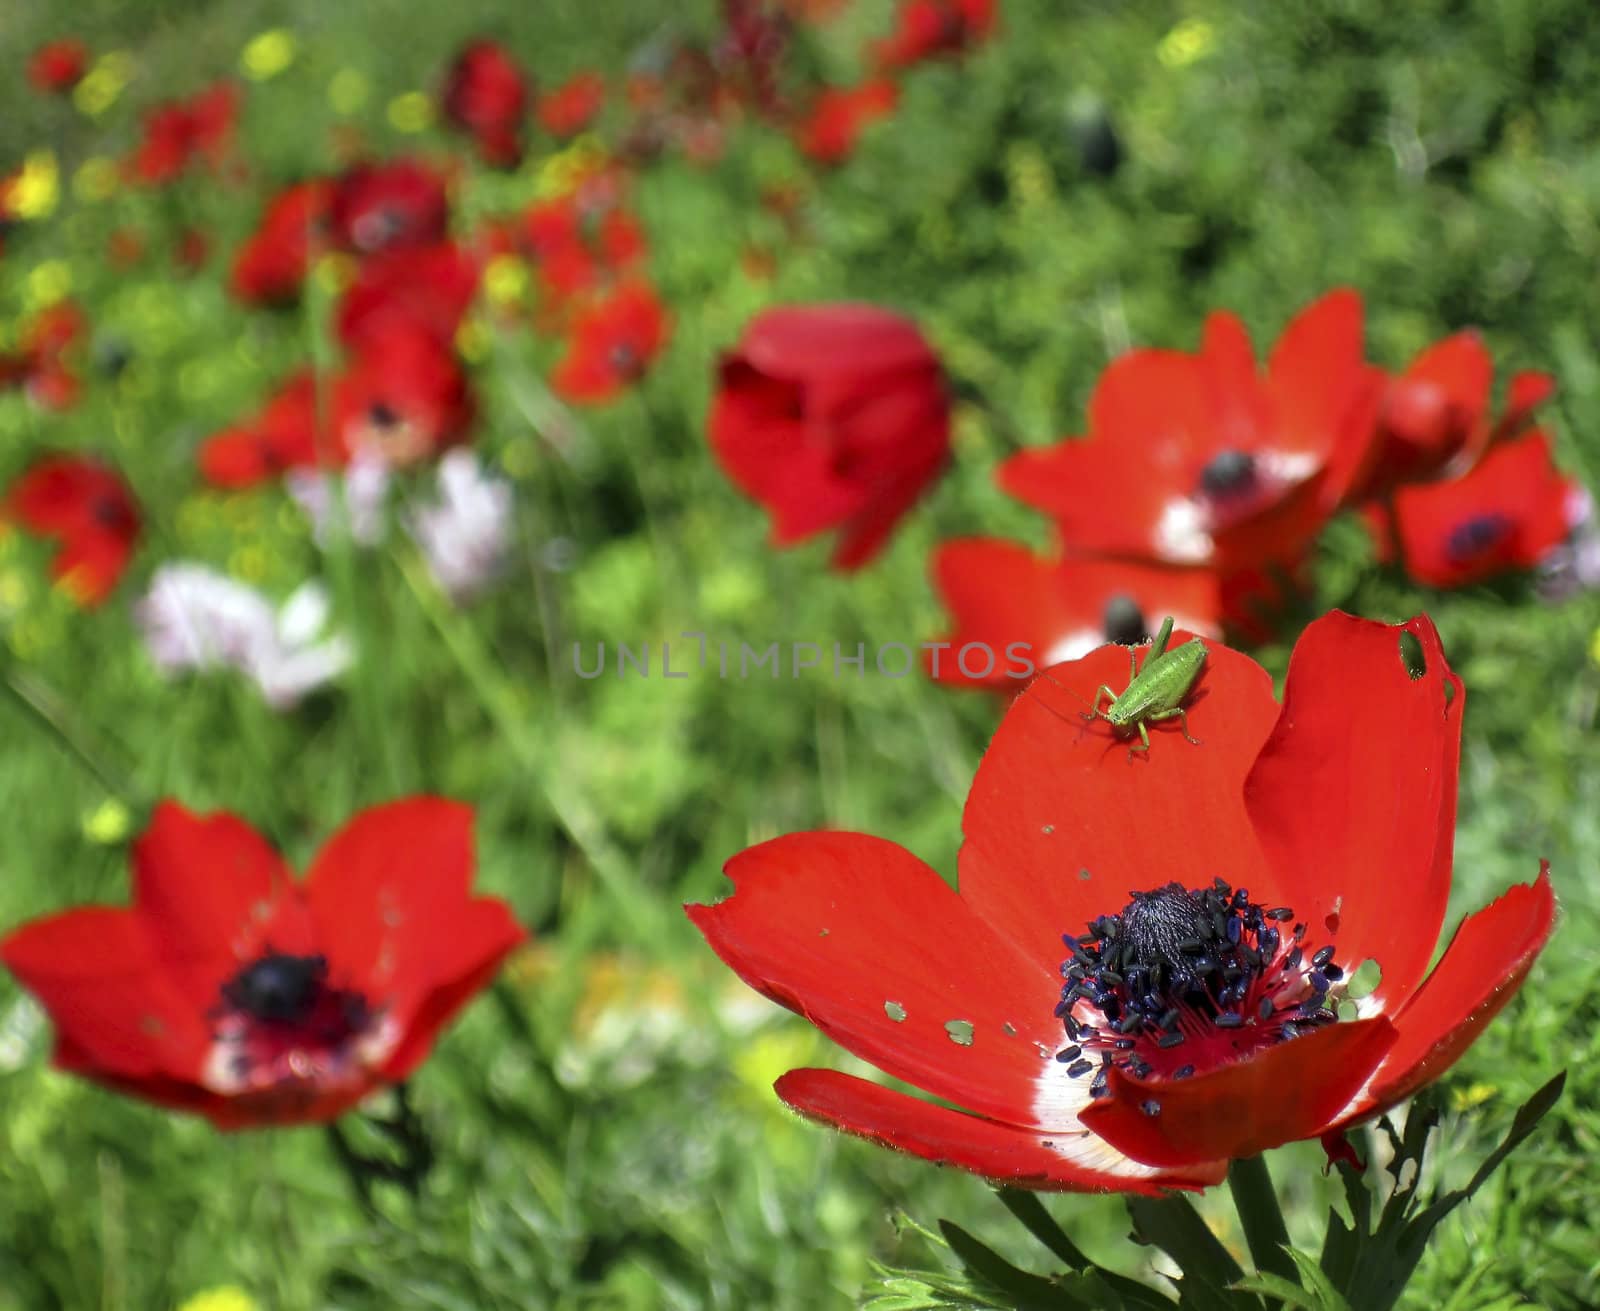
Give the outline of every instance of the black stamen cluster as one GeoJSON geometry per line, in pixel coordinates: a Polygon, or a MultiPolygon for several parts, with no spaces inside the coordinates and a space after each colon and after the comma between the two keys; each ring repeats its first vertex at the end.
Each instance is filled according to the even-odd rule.
{"type": "MultiPolygon", "coordinates": [[[[1109,1068],[1114,1064],[1141,1079],[1155,1072],[1147,1056],[1179,1047],[1204,1024],[1226,1031],[1250,1024],[1271,1028],[1270,1042],[1296,1038],[1306,1028],[1333,1022],[1338,1016],[1326,1005],[1329,987],[1344,976],[1327,946],[1306,962],[1301,945],[1309,927],[1303,921],[1286,930],[1295,913],[1287,907],[1266,908],[1219,878],[1210,888],[1191,890],[1174,881],[1151,892],[1134,892],[1120,914],[1097,918],[1083,935],[1062,937],[1071,954],[1060,966],[1064,982],[1056,1010],[1070,1043],[1055,1055],[1074,1079],[1097,1069],[1090,1091],[1095,1098],[1107,1094],[1109,1068]],[[1084,1022],[1073,1014],[1084,1001],[1100,1013],[1099,1022],[1084,1022]],[[1287,991],[1295,995],[1280,1007],[1276,998],[1287,991]]],[[[1196,1067],[1188,1063],[1166,1072],[1173,1080],[1191,1076],[1196,1067]]]]}

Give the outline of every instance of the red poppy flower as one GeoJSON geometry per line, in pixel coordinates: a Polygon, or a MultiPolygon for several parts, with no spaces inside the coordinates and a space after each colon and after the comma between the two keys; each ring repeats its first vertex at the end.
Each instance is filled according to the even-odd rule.
{"type": "Polygon", "coordinates": [[[826,88],[818,95],[809,112],[795,127],[797,145],[804,153],[820,163],[831,165],[842,163],[853,153],[862,132],[872,123],[891,114],[898,103],[898,88],[887,78],[865,81],[854,88],[826,88]]]}
{"type": "Polygon", "coordinates": [[[326,216],[331,198],[331,184],[323,180],[314,180],[287,187],[271,200],[255,233],[240,247],[233,266],[230,285],[235,296],[248,303],[282,304],[292,302],[298,295],[314,254],[322,243],[326,229],[326,216]]]}
{"type": "Polygon", "coordinates": [[[777,1081],[779,1097],[806,1115],[912,1153],[1032,1188],[1146,1192],[1218,1182],[1230,1161],[1294,1140],[1333,1134],[1395,1105],[1451,1066],[1521,984],[1550,931],[1555,910],[1547,871],[1466,918],[1432,972],[1427,972],[1449,899],[1463,692],[1425,616],[1395,628],[1334,612],[1308,627],[1293,652],[1281,709],[1266,671],[1235,651],[1214,645],[1187,708],[1192,745],[1173,727],[1152,726],[1152,750],[1133,757],[1104,721],[1085,722],[1078,713],[1102,683],[1121,687],[1128,675],[1126,650],[1110,646],[1048,672],[1012,704],[977,772],[964,815],[959,892],[901,847],[868,835],[828,832],[787,835],[742,852],[727,866],[736,893],[721,904],[686,908],[713,948],[751,986],[807,1018],[857,1056],[970,1115],[832,1070],[794,1070],[777,1081]],[[1372,959],[1382,974],[1371,994],[1353,999],[1352,973],[1372,959]]]}
{"type": "Polygon", "coordinates": [[[380,164],[362,162],[345,171],[334,183],[329,206],[330,229],[335,243],[362,256],[392,249],[433,245],[445,240],[449,217],[448,199],[444,179],[424,165],[413,159],[399,159],[380,164]]]}
{"type": "Polygon", "coordinates": [[[145,115],[143,138],[130,163],[130,174],[138,181],[152,186],[173,182],[195,159],[202,159],[213,169],[220,167],[230,147],[239,105],[239,89],[224,80],[184,101],[168,102],[157,106],[145,115]]]}
{"type": "Polygon", "coordinates": [[[1537,428],[1522,437],[1495,446],[1473,470],[1456,479],[1402,487],[1393,496],[1393,516],[1402,562],[1408,574],[1421,583],[1440,588],[1460,587],[1507,571],[1530,568],[1565,540],[1569,530],[1568,499],[1578,485],[1553,467],[1547,434],[1537,428]]]}
{"type": "Polygon", "coordinates": [[[318,406],[316,378],[308,369],[293,375],[257,416],[214,435],[203,442],[198,455],[202,478],[215,487],[238,490],[276,479],[289,469],[317,467],[320,463],[339,468],[348,458],[330,442],[319,452],[317,416],[318,406]]]}
{"type": "Polygon", "coordinates": [[[359,351],[396,328],[427,333],[448,347],[477,291],[480,271],[477,261],[459,246],[447,242],[436,246],[398,249],[363,260],[358,276],[341,297],[337,313],[337,332],[341,343],[359,351]]]}
{"type": "Polygon", "coordinates": [[[389,465],[397,467],[419,462],[467,439],[476,410],[468,380],[451,352],[430,332],[408,325],[396,325],[365,339],[353,363],[335,383],[334,410],[337,433],[335,447],[346,460],[358,450],[376,450],[389,465]]]}
{"type": "Polygon", "coordinates": [[[68,358],[69,354],[87,332],[87,322],[81,310],[72,301],[61,301],[42,310],[24,325],[19,335],[18,348],[14,353],[0,355],[0,386],[20,386],[31,400],[42,409],[57,411],[71,408],[77,402],[81,389],[79,379],[68,358]]]}
{"type": "Polygon", "coordinates": [[[522,132],[529,94],[527,79],[509,52],[502,46],[488,39],[472,41],[460,51],[447,73],[442,99],[446,119],[473,136],[483,161],[497,167],[514,167],[523,155],[522,132]]]}
{"type": "Polygon", "coordinates": [[[41,1002],[56,1024],[55,1066],[158,1105],[199,1113],[223,1129],[331,1121],[380,1086],[409,1078],[455,1013],[492,979],[501,961],[525,936],[502,901],[470,895],[474,861],[471,808],[438,798],[416,797],[362,811],[323,847],[300,883],[262,836],[232,814],[197,815],[170,801],[160,804],[133,849],[133,906],[80,908],[25,925],[0,941],[0,959],[41,1002]]]}
{"type": "Polygon", "coordinates": [[[56,540],[61,546],[50,567],[51,576],[82,606],[97,606],[109,596],[127,567],[142,528],[137,505],[127,484],[112,470],[90,458],[62,454],[46,456],[33,464],[13,483],[4,503],[5,516],[29,532],[56,540]]]}
{"type": "Polygon", "coordinates": [[[1469,469],[1493,443],[1515,437],[1527,428],[1535,408],[1552,394],[1555,384],[1552,376],[1530,370],[1512,375],[1503,412],[1496,420],[1489,409],[1494,365],[1480,335],[1466,330],[1427,347],[1387,388],[1379,420],[1379,448],[1370,473],[1354,498],[1380,494],[1398,485],[1469,469]]]}
{"type": "Polygon", "coordinates": [[[941,55],[959,54],[992,35],[997,16],[997,0],[905,0],[899,11],[896,31],[893,36],[877,45],[876,54],[879,65],[887,69],[901,69],[941,55]]]}
{"type": "Polygon", "coordinates": [[[1215,567],[1222,573],[1274,564],[1291,569],[1364,472],[1373,451],[1382,374],[1362,358],[1362,305],[1358,293],[1344,289],[1328,294],[1297,315],[1274,347],[1265,376],[1258,374],[1245,328],[1233,315],[1221,311],[1208,316],[1199,354],[1141,348],[1114,360],[1102,375],[1090,400],[1090,432],[1080,440],[1015,455],[1001,466],[998,482],[1009,494],[1056,517],[1064,545],[1075,551],[1116,554],[1215,567]]]}
{"type": "Polygon", "coordinates": [[[574,319],[567,351],[552,373],[551,384],[558,393],[570,401],[593,404],[611,400],[642,377],[666,343],[671,321],[658,296],[647,283],[626,283],[583,309],[574,319]]]}
{"type": "Polygon", "coordinates": [[[1178,627],[1210,637],[1219,634],[1221,605],[1218,579],[1208,571],[1102,558],[1045,559],[1017,542],[974,538],[942,542],[933,554],[932,577],[956,625],[945,650],[928,652],[928,672],[938,682],[1018,692],[1035,672],[1065,660],[1075,659],[1108,642],[1128,644],[1147,641],[1165,616],[1172,615],[1178,627]]]}
{"type": "Polygon", "coordinates": [[[63,95],[70,93],[82,79],[87,69],[89,54],[88,47],[81,41],[74,38],[66,38],[46,43],[37,49],[29,61],[27,75],[34,88],[41,93],[63,95]]]}
{"type": "Polygon", "coordinates": [[[942,471],[949,449],[950,403],[939,361],[914,324],[901,316],[872,305],[847,303],[780,307],[752,319],[737,347],[722,359],[709,422],[712,448],[732,482],[773,514],[773,544],[787,546],[834,527],[841,530],[833,555],[833,566],[846,571],[866,564],[882,549],[895,525],[942,471]]]}
{"type": "Polygon", "coordinates": [[[643,225],[611,195],[589,197],[575,192],[530,207],[522,219],[522,235],[529,258],[537,267],[541,282],[548,293],[551,312],[559,316],[579,294],[591,291],[606,281],[637,272],[649,254],[643,225]]]}
{"type": "Polygon", "coordinates": [[[598,72],[586,71],[575,75],[560,86],[540,97],[537,112],[542,127],[550,134],[562,138],[575,136],[590,125],[604,106],[606,90],[604,78],[598,72]]]}

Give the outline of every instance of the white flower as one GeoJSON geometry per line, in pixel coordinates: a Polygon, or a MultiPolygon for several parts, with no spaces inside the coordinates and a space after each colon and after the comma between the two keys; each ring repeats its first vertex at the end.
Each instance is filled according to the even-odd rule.
{"type": "Polygon", "coordinates": [[[406,519],[408,530],[423,553],[434,580],[457,604],[471,598],[490,582],[501,568],[511,539],[513,500],[511,486],[503,480],[486,476],[475,454],[465,449],[455,449],[441,459],[438,471],[439,501],[420,508],[406,519]]]}
{"type": "Polygon", "coordinates": [[[353,660],[353,645],[342,633],[323,638],[330,610],[325,590],[316,582],[305,583],[278,609],[261,593],[206,566],[188,561],[158,568],[147,593],[135,604],[134,615],[154,664],[169,677],[184,671],[230,668],[248,675],[257,685],[267,703],[283,710],[343,672],[353,660]]]}
{"type": "Polygon", "coordinates": [[[320,547],[328,548],[337,530],[338,497],[342,494],[345,525],[352,541],[357,545],[371,546],[381,542],[386,529],[385,509],[391,471],[381,454],[368,446],[357,451],[341,476],[319,470],[301,469],[289,471],[285,480],[289,493],[311,520],[314,539],[320,547]]]}

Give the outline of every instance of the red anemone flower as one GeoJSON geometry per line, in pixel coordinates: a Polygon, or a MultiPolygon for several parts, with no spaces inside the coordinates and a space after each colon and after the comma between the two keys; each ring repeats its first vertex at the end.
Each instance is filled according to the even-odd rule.
{"type": "Polygon", "coordinates": [[[356,279],[343,294],[337,310],[337,335],[346,347],[361,350],[397,327],[430,334],[444,347],[452,343],[461,321],[477,292],[480,271],[477,260],[459,246],[448,242],[435,246],[392,250],[363,261],[356,279]]]}
{"type": "Polygon", "coordinates": [[[468,438],[476,407],[469,382],[453,354],[432,333],[410,325],[396,325],[367,339],[351,366],[337,381],[334,394],[334,413],[337,430],[336,448],[345,460],[360,450],[375,450],[389,466],[400,467],[423,461],[468,438]]]}
{"type": "Polygon", "coordinates": [[[722,358],[709,421],[711,446],[724,471],[741,490],[772,512],[774,545],[787,546],[834,527],[841,530],[832,558],[834,567],[847,571],[865,565],[882,549],[896,524],[942,471],[949,450],[950,402],[939,360],[911,320],[869,304],[841,303],[773,308],[753,318],[736,348],[722,358]]]}
{"type": "Polygon", "coordinates": [[[1402,487],[1393,496],[1393,518],[1402,561],[1407,574],[1423,584],[1441,588],[1460,587],[1507,571],[1530,568],[1565,540],[1570,528],[1567,501],[1578,485],[1553,467],[1547,434],[1536,428],[1522,437],[1495,446],[1473,470],[1456,479],[1402,487]]]}
{"type": "Polygon", "coordinates": [[[977,538],[946,541],[935,550],[931,567],[934,581],[953,617],[955,630],[947,640],[948,650],[929,651],[929,673],[937,682],[1018,692],[1039,669],[1082,656],[1107,642],[1129,644],[1147,641],[1165,616],[1173,616],[1178,627],[1210,637],[1220,632],[1221,597],[1217,578],[1208,571],[1102,558],[1046,558],[1015,542],[977,538]]]}
{"type": "Polygon", "coordinates": [[[898,15],[897,29],[892,37],[878,44],[876,54],[879,65],[889,70],[901,69],[938,56],[961,53],[991,36],[997,17],[997,0],[904,0],[898,15]]]}
{"type": "Polygon", "coordinates": [[[834,1070],[792,1070],[775,1085],[781,1099],[808,1116],[918,1155],[1031,1188],[1144,1192],[1217,1183],[1230,1161],[1313,1136],[1342,1151],[1334,1135],[1397,1104],[1450,1067],[1519,987],[1551,930],[1555,907],[1547,870],[1464,919],[1432,973],[1428,969],[1449,900],[1463,690],[1425,616],[1396,628],[1334,612],[1309,626],[1294,649],[1281,708],[1267,673],[1244,655],[1213,645],[1187,707],[1192,746],[1175,725],[1152,725],[1152,750],[1132,756],[1104,721],[1079,717],[1100,684],[1124,685],[1129,657],[1114,645],[1047,672],[1012,704],[977,772],[964,815],[959,892],[906,850],[876,837],[832,831],[787,835],[747,850],[728,864],[735,895],[719,904],[686,908],[713,948],[749,985],[804,1016],[857,1056],[970,1115],[834,1070]],[[1351,976],[1374,960],[1382,979],[1358,1000],[1351,976]]]}
{"type": "Polygon", "coordinates": [[[898,102],[898,88],[888,79],[873,79],[851,88],[825,88],[818,95],[809,112],[795,127],[796,143],[804,153],[819,163],[833,165],[843,163],[854,151],[861,134],[870,124],[892,113],[898,102]]]}
{"type": "Polygon", "coordinates": [[[670,317],[653,289],[644,282],[625,284],[589,305],[575,317],[566,355],[557,365],[551,377],[552,386],[560,395],[574,402],[593,404],[611,400],[642,377],[666,343],[670,328],[670,317]]]}
{"type": "Polygon", "coordinates": [[[93,459],[59,453],[36,461],[12,486],[4,502],[4,514],[29,532],[56,540],[61,546],[51,565],[51,576],[83,606],[95,606],[107,599],[127,567],[140,534],[141,521],[134,495],[118,474],[93,459]]]}
{"type": "Polygon", "coordinates": [[[498,167],[513,167],[520,162],[523,152],[522,132],[529,94],[527,79],[509,52],[502,46],[488,39],[472,41],[460,51],[447,73],[442,99],[446,119],[472,136],[485,163],[498,167]]]}
{"type": "Polygon", "coordinates": [[[162,802],[133,848],[133,906],[79,908],[22,926],[0,942],[0,959],[41,1002],[56,1024],[55,1066],[162,1106],[199,1113],[223,1129],[331,1121],[380,1086],[409,1078],[455,1013],[492,979],[501,961],[525,936],[502,901],[470,895],[474,858],[471,808],[439,798],[415,797],[356,814],[318,853],[304,882],[296,882],[280,856],[247,824],[230,814],[197,815],[173,802],[162,802]]]}
{"type": "Polygon", "coordinates": [[[1494,443],[1520,435],[1530,423],[1533,411],[1554,392],[1554,378],[1542,372],[1522,371],[1511,376],[1503,413],[1496,419],[1489,408],[1494,364],[1478,333],[1466,330],[1434,344],[1419,354],[1403,373],[1388,383],[1379,420],[1379,447],[1369,475],[1354,499],[1382,493],[1398,485],[1470,469],[1494,443]]]}
{"type": "Polygon", "coordinates": [[[1080,440],[1018,454],[1001,465],[999,483],[1006,492],[1056,518],[1067,549],[1211,566],[1225,573],[1272,564],[1291,569],[1364,472],[1372,453],[1383,375],[1363,361],[1361,299],[1353,290],[1330,292],[1298,314],[1275,345],[1265,375],[1258,373],[1245,327],[1229,312],[1209,315],[1199,354],[1141,348],[1114,360],[1101,376],[1089,403],[1090,432],[1080,440]]]}
{"type": "Polygon", "coordinates": [[[64,95],[71,92],[83,78],[87,69],[89,54],[88,48],[80,39],[64,38],[46,44],[38,48],[29,60],[27,74],[34,88],[42,93],[64,95]]]}
{"type": "Polygon", "coordinates": [[[449,217],[445,180],[417,160],[399,159],[381,163],[363,163],[352,166],[334,182],[329,207],[329,222],[335,243],[362,256],[392,249],[433,245],[445,239],[449,217]]]}
{"type": "Polygon", "coordinates": [[[270,201],[255,233],[241,246],[235,258],[230,283],[234,295],[248,303],[281,304],[292,302],[298,295],[313,257],[326,236],[326,218],[331,196],[331,184],[321,179],[288,186],[270,201]]]}
{"type": "Polygon", "coordinates": [[[586,71],[575,75],[560,86],[540,97],[537,112],[542,127],[553,136],[564,138],[576,135],[588,127],[604,106],[606,88],[604,79],[598,72],[586,71]]]}
{"type": "Polygon", "coordinates": [[[143,140],[129,164],[133,178],[149,185],[168,184],[184,172],[195,159],[202,158],[213,170],[220,166],[230,147],[241,93],[232,83],[221,81],[185,101],[168,102],[155,107],[145,116],[143,140]]]}
{"type": "Polygon", "coordinates": [[[593,290],[603,282],[638,270],[648,256],[648,244],[642,224],[612,197],[604,196],[592,202],[576,192],[530,207],[522,219],[522,234],[530,260],[537,266],[541,282],[548,291],[551,310],[559,314],[579,294],[593,290]]]}
{"type": "Polygon", "coordinates": [[[9,385],[22,387],[32,401],[42,409],[57,411],[69,409],[77,402],[81,388],[79,378],[66,356],[87,332],[87,322],[81,310],[72,301],[60,301],[41,311],[21,329],[16,353],[0,355],[0,388],[9,385]]]}
{"type": "Polygon", "coordinates": [[[344,464],[344,457],[327,443],[329,449],[319,452],[316,417],[318,410],[316,378],[308,369],[292,376],[257,416],[208,437],[199,450],[200,475],[213,486],[237,491],[275,479],[290,469],[344,464]]]}

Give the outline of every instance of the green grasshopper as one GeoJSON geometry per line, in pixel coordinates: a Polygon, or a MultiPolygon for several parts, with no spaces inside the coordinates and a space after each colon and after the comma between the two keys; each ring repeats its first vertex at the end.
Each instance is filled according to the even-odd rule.
{"type": "Polygon", "coordinates": [[[1105,719],[1119,735],[1125,735],[1130,728],[1136,729],[1142,742],[1129,748],[1130,762],[1135,752],[1148,752],[1151,746],[1146,724],[1178,718],[1186,741],[1198,746],[1200,742],[1189,734],[1186,709],[1181,704],[1199,676],[1208,651],[1202,640],[1196,637],[1168,652],[1166,648],[1175,622],[1171,616],[1166,617],[1140,670],[1135,650],[1130,649],[1130,681],[1120,695],[1106,685],[1099,685],[1091,710],[1080,715],[1085,720],[1105,719]],[[1111,699],[1106,709],[1100,709],[1101,698],[1111,699]]]}

